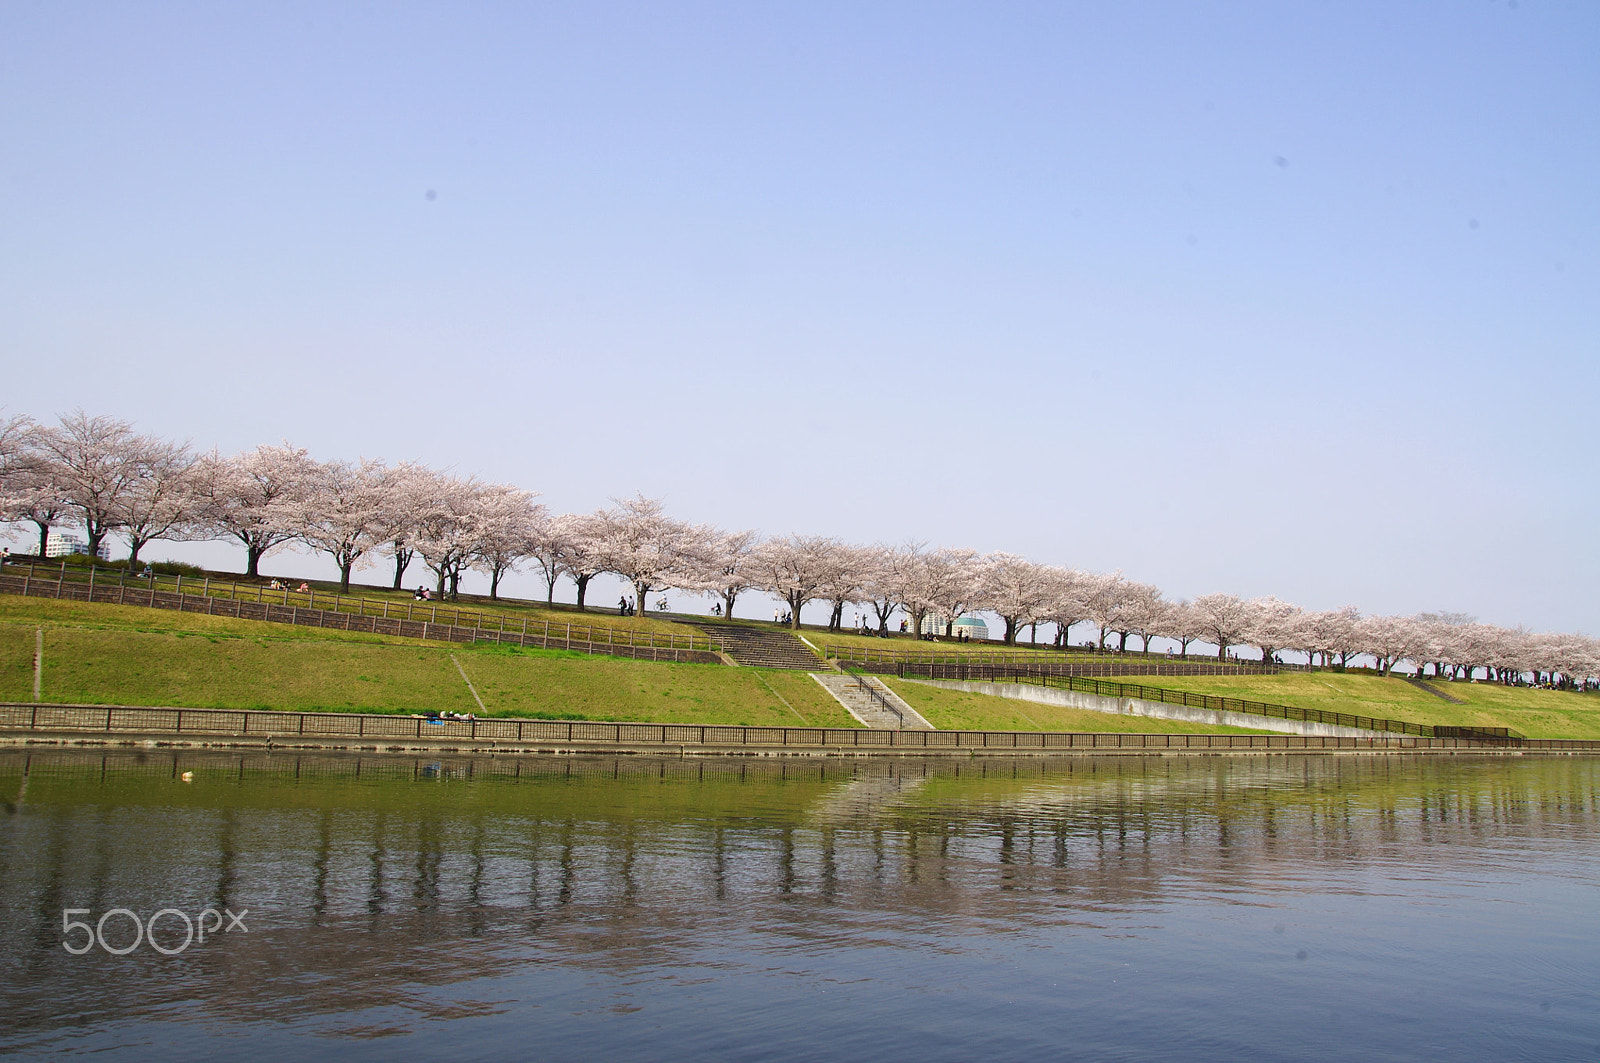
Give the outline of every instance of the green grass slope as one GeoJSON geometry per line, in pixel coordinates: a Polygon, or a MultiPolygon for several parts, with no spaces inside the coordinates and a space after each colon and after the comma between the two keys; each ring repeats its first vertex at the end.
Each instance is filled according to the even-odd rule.
{"type": "MultiPolygon", "coordinates": [[[[470,678],[490,715],[721,724],[855,727],[860,725],[806,673],[692,664],[673,664],[495,645],[443,643],[143,608],[0,595],[0,701],[31,701],[35,631],[44,629],[45,661],[41,694],[44,702],[412,713],[431,709],[479,712],[462,674],[470,678]]],[[[1215,732],[1213,727],[1070,710],[896,682],[896,688],[937,726],[950,729],[1120,731],[1159,733],[1215,732]]]]}
{"type": "Polygon", "coordinates": [[[484,644],[443,644],[138,608],[0,596],[0,700],[29,701],[32,694],[32,658],[37,628],[46,632],[42,701],[335,711],[416,712],[432,709],[479,712],[461,672],[467,673],[491,715],[762,725],[859,726],[842,707],[805,674],[708,665],[660,663],[484,644]]]}

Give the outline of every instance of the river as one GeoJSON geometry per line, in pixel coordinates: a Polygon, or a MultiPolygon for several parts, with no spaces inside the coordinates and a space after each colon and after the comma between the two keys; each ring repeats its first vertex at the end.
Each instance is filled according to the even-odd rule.
{"type": "Polygon", "coordinates": [[[394,1058],[592,1060],[1324,1060],[1592,1060],[1600,1057],[1600,757],[1251,757],[896,760],[600,757],[442,757],[13,751],[0,754],[0,1051],[126,1059],[394,1058]]]}

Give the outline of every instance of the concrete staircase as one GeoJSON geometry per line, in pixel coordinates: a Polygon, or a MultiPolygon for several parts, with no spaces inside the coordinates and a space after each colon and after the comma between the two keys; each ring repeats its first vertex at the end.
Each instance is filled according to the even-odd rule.
{"type": "Polygon", "coordinates": [[[1429,682],[1415,677],[1403,677],[1407,683],[1446,702],[1458,705],[1466,704],[1464,700],[1455,697],[1439,689],[1429,682]]]}
{"type": "Polygon", "coordinates": [[[724,653],[739,666],[793,670],[814,671],[830,667],[804,643],[790,633],[775,629],[765,629],[731,625],[696,625],[720,645],[724,653]]]}
{"type": "Polygon", "coordinates": [[[837,672],[821,673],[813,672],[812,677],[832,695],[859,721],[867,727],[876,729],[935,730],[930,723],[876,677],[862,677],[866,683],[899,711],[898,715],[885,707],[859,684],[854,676],[837,672]]]}

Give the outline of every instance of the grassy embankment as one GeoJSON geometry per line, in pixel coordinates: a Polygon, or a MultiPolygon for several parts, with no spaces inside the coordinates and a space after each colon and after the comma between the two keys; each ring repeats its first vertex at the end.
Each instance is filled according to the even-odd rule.
{"type": "Polygon", "coordinates": [[[479,712],[455,662],[459,662],[491,714],[552,718],[827,726],[856,726],[847,713],[806,674],[708,665],[660,663],[485,644],[447,644],[131,607],[0,596],[0,700],[29,701],[32,694],[32,657],[37,627],[46,629],[42,701],[335,711],[414,712],[432,709],[479,712]]]}
{"type": "MultiPolygon", "coordinates": [[[[708,665],[662,663],[483,644],[461,645],[141,608],[0,595],[0,701],[30,701],[32,694],[32,658],[37,628],[46,633],[42,702],[414,713],[431,709],[479,712],[456,664],[469,676],[491,715],[761,725],[859,726],[840,706],[805,673],[708,665]]],[[[941,729],[992,729],[1204,733],[1217,728],[1068,710],[897,683],[904,697],[941,729]]]]}
{"type": "Polygon", "coordinates": [[[1431,725],[1508,727],[1530,738],[1565,739],[1600,739],[1600,696],[1493,684],[1429,680],[1431,685],[1466,704],[1453,705],[1401,679],[1360,672],[1316,671],[1261,675],[1128,678],[1123,681],[1207,694],[1291,705],[1304,708],[1402,720],[1431,725]]]}

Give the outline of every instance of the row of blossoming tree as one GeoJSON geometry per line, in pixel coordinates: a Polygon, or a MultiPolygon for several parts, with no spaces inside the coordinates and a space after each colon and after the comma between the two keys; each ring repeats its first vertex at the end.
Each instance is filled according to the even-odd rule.
{"type": "Polygon", "coordinates": [[[239,455],[194,454],[187,446],[139,433],[126,421],[76,412],[45,426],[23,415],[0,421],[0,520],[35,527],[41,557],[55,528],[81,528],[91,555],[114,533],[127,540],[130,566],[152,540],[236,539],[244,548],[246,575],[256,577],[263,557],[293,542],[330,556],[346,592],[354,569],[391,564],[396,590],[414,562],[431,572],[437,594],[455,594],[466,570],[483,572],[496,599],[504,575],[525,563],[538,568],[551,603],[559,582],[570,581],[581,609],[594,577],[609,573],[627,581],[640,605],[667,588],[714,596],[726,617],[749,591],[780,598],[796,628],[806,605],[825,603],[831,631],[841,629],[846,608],[855,607],[867,628],[885,635],[897,614],[912,631],[951,634],[956,618],[983,611],[1001,619],[1005,644],[1015,644],[1023,632],[1065,648],[1074,628],[1091,628],[1095,649],[1149,651],[1152,639],[1166,640],[1185,658],[1194,644],[1214,646],[1219,657],[1249,646],[1266,662],[1290,651],[1321,667],[1371,658],[1383,674],[1403,662],[1419,675],[1588,686],[1600,677],[1600,640],[1498,627],[1462,615],[1363,616],[1354,607],[1310,612],[1271,597],[1246,600],[1227,593],[1170,601],[1156,587],[1121,577],[1037,563],[1016,555],[908,544],[858,546],[827,537],[730,532],[673,518],[657,500],[635,497],[589,514],[552,514],[528,491],[414,464],[363,459],[318,461],[296,447],[265,445],[239,455]]]}

